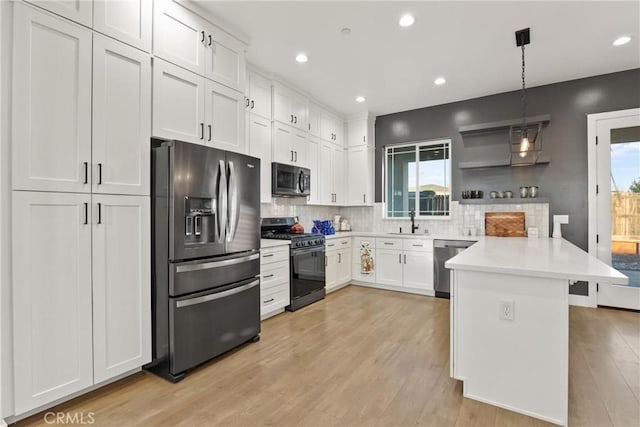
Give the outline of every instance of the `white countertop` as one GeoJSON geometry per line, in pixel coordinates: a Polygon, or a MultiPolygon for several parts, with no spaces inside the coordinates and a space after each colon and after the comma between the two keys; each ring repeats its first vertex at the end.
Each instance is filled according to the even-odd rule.
{"type": "Polygon", "coordinates": [[[261,239],[261,249],[262,249],[281,246],[287,246],[292,242],[289,240],[267,239],[261,239]]]}
{"type": "Polygon", "coordinates": [[[624,275],[564,239],[542,238],[484,237],[480,241],[449,260],[445,264],[446,268],[453,269],[521,275],[534,277],[557,278],[573,280],[596,281],[603,283],[622,284],[628,284],[628,278],[624,275]]]}
{"type": "Polygon", "coordinates": [[[348,232],[337,232],[333,235],[326,235],[324,239],[328,240],[352,237],[367,237],[390,238],[424,239],[437,239],[454,240],[477,241],[484,239],[486,236],[472,236],[452,235],[444,234],[404,233],[400,234],[394,233],[377,232],[355,231],[350,231],[348,232]]]}

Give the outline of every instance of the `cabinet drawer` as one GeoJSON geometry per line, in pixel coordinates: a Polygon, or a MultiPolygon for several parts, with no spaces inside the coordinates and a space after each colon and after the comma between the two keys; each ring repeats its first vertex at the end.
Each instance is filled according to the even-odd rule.
{"type": "Polygon", "coordinates": [[[269,248],[261,250],[261,265],[273,263],[281,261],[288,260],[289,256],[289,246],[282,246],[284,247],[269,248]]]}
{"type": "Polygon", "coordinates": [[[290,301],[289,294],[289,290],[288,286],[285,288],[276,288],[275,292],[263,293],[261,291],[260,302],[261,312],[261,316],[289,305],[290,301]]]}
{"type": "Polygon", "coordinates": [[[351,238],[342,238],[340,239],[333,239],[326,241],[325,245],[326,247],[326,251],[338,250],[348,248],[352,247],[351,246],[351,238]]]}
{"type": "Polygon", "coordinates": [[[261,269],[261,289],[265,290],[283,283],[289,284],[289,263],[285,260],[264,265],[261,269]]]}
{"type": "Polygon", "coordinates": [[[404,239],[403,244],[403,249],[406,251],[433,252],[433,239],[416,239],[412,238],[410,239],[404,239]]]}
{"type": "Polygon", "coordinates": [[[401,250],[403,247],[403,239],[399,238],[376,238],[376,249],[394,249],[401,250]]]}

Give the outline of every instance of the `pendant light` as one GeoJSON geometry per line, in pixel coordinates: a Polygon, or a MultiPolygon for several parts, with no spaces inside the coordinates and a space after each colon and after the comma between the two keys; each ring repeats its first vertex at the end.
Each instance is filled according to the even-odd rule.
{"type": "Polygon", "coordinates": [[[522,85],[521,94],[521,111],[522,117],[521,124],[516,126],[511,126],[509,134],[511,147],[511,166],[517,166],[535,164],[538,159],[539,152],[541,151],[542,141],[541,135],[542,123],[538,123],[528,124],[526,116],[526,104],[525,63],[525,45],[530,44],[530,29],[526,28],[515,32],[516,42],[516,46],[521,48],[522,55],[521,70],[522,85]]]}

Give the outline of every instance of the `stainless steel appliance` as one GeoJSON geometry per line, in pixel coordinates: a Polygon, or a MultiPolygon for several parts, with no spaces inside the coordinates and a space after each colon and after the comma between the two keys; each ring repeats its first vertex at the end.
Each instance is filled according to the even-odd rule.
{"type": "Polygon", "coordinates": [[[272,165],[272,193],[274,196],[289,197],[305,197],[310,195],[311,180],[310,175],[310,169],[274,162],[272,165]]]}
{"type": "Polygon", "coordinates": [[[324,298],[326,294],[325,285],[326,285],[325,274],[326,259],[325,252],[325,240],[324,235],[303,233],[291,233],[291,226],[297,222],[295,218],[289,217],[280,218],[262,218],[262,238],[273,239],[291,240],[290,251],[290,304],[285,308],[289,311],[293,311],[324,298]]]}
{"type": "Polygon", "coordinates": [[[434,271],[435,293],[435,297],[450,298],[450,271],[444,267],[445,262],[475,243],[474,241],[454,240],[442,240],[434,239],[434,271]]]}
{"type": "Polygon", "coordinates": [[[187,370],[248,341],[259,339],[260,327],[259,273],[260,223],[260,159],[185,142],[152,140],[152,283],[153,359],[147,368],[174,382],[181,380],[187,370]]]}

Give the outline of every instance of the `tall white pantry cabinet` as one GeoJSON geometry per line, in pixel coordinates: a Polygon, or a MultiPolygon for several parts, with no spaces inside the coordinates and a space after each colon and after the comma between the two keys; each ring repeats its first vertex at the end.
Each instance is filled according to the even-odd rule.
{"type": "Polygon", "coordinates": [[[150,213],[151,55],[139,49],[150,49],[151,13],[146,1],[109,2],[96,0],[86,18],[87,2],[81,2],[83,11],[59,9],[70,2],[36,2],[37,7],[20,2],[13,3],[11,138],[12,209],[13,381],[14,407],[3,410],[18,416],[137,369],[151,360],[150,265],[150,213]],[[119,32],[128,34],[126,44],[98,32],[117,37],[119,32]],[[140,17],[132,23],[128,12],[138,9],[140,17]]]}

